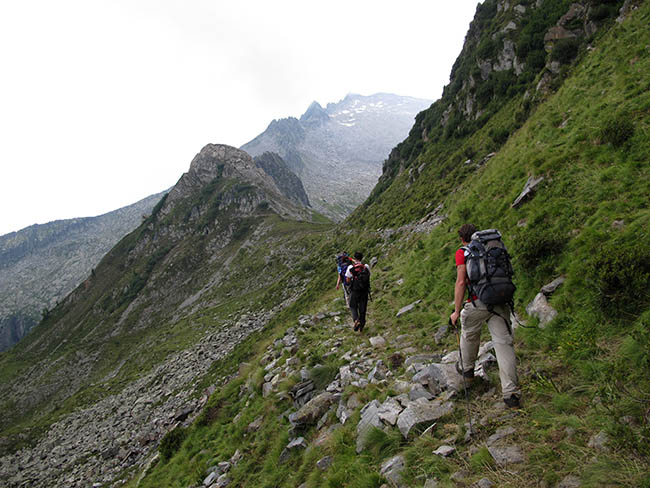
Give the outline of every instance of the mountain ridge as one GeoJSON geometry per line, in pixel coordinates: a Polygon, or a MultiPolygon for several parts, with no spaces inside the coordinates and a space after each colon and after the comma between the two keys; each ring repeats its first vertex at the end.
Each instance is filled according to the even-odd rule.
{"type": "Polygon", "coordinates": [[[125,207],[94,217],[59,220],[43,224],[36,224],[0,237],[0,352],[16,343],[40,320],[42,312],[51,308],[87,277],[101,258],[120,238],[138,225],[160,199],[164,193],[158,193],[125,207]]]}

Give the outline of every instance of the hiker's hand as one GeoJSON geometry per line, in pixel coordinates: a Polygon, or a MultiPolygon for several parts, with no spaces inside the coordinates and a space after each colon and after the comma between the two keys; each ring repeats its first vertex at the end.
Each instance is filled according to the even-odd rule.
{"type": "Polygon", "coordinates": [[[456,328],[460,313],[455,311],[450,315],[450,321],[453,326],[456,328]]]}
{"type": "Polygon", "coordinates": [[[336,289],[337,291],[339,289],[339,285],[337,282],[336,289]]]}

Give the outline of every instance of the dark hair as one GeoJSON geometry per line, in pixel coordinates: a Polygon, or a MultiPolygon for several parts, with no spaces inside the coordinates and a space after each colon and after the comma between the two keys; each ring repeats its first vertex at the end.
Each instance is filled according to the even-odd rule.
{"type": "Polygon", "coordinates": [[[464,224],[459,228],[458,233],[461,238],[466,242],[470,242],[472,234],[476,232],[476,227],[472,224],[464,224]]]}
{"type": "Polygon", "coordinates": [[[360,252],[358,251],[354,253],[354,259],[358,261],[361,261],[363,258],[363,254],[360,252]]]}

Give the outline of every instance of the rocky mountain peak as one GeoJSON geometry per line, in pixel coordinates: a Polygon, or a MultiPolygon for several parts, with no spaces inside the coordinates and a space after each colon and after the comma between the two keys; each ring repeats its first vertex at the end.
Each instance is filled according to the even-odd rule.
{"type": "Polygon", "coordinates": [[[314,101],[310,105],[305,113],[301,116],[300,121],[302,125],[309,128],[313,128],[321,126],[329,120],[329,116],[326,111],[318,102],[314,101]]]}
{"type": "Polygon", "coordinates": [[[255,163],[249,154],[237,148],[220,144],[208,144],[193,158],[188,171],[182,175],[178,182],[170,192],[163,208],[163,213],[168,214],[178,201],[191,198],[208,186],[218,181],[229,180],[240,185],[249,186],[256,195],[253,200],[247,201],[244,207],[249,209],[265,200],[279,215],[290,215],[296,218],[303,219],[308,217],[304,210],[290,201],[271,176],[255,163]]]}

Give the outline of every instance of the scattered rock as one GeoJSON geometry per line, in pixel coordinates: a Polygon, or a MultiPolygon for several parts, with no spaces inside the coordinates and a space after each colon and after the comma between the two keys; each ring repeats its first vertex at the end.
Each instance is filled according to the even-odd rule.
{"type": "Polygon", "coordinates": [[[534,299],[526,308],[526,312],[531,316],[538,318],[540,327],[543,328],[557,316],[557,311],[550,306],[543,292],[539,292],[534,299]]]}
{"type": "Polygon", "coordinates": [[[322,458],[316,463],[318,468],[322,471],[324,471],[328,469],[331,465],[333,461],[333,457],[331,456],[327,456],[323,458],[322,458]]]}
{"type": "Polygon", "coordinates": [[[368,376],[368,381],[371,383],[375,383],[380,381],[386,379],[388,373],[388,369],[382,360],[378,360],[374,367],[371,371],[368,376]]]}
{"type": "Polygon", "coordinates": [[[372,427],[381,428],[382,424],[378,414],[381,406],[378,400],[374,400],[367,404],[361,411],[361,417],[356,429],[357,433],[357,445],[356,449],[357,453],[362,452],[365,447],[366,437],[368,433],[372,428],[372,427]]]}
{"type": "Polygon", "coordinates": [[[439,345],[447,334],[449,329],[449,325],[445,323],[439,327],[434,335],[434,341],[439,345]]]}
{"type": "Polygon", "coordinates": [[[401,478],[401,474],[405,467],[405,460],[403,456],[399,455],[393,457],[382,463],[380,474],[384,476],[391,486],[396,487],[402,487],[404,486],[401,478]]]}
{"type": "Polygon", "coordinates": [[[402,405],[394,398],[390,397],[378,408],[377,414],[380,420],[392,426],[396,424],[398,418],[403,409],[402,405]]]}
{"type": "Polygon", "coordinates": [[[439,486],[439,484],[437,480],[432,479],[428,479],[425,481],[424,488],[438,488],[439,486]]]}
{"type": "Polygon", "coordinates": [[[416,428],[426,425],[427,427],[432,423],[442,417],[451,413],[454,407],[452,402],[441,403],[436,401],[431,402],[421,399],[417,401],[409,403],[407,407],[402,411],[398,418],[397,425],[404,438],[408,438],[411,431],[416,428]]]}
{"type": "Polygon", "coordinates": [[[452,455],[455,451],[455,447],[447,445],[443,445],[433,452],[433,454],[438,455],[444,457],[448,457],[452,455]]]}
{"type": "Polygon", "coordinates": [[[609,437],[606,432],[602,431],[597,434],[591,437],[588,443],[588,447],[601,451],[608,451],[607,443],[609,442],[609,437]]]}
{"type": "Polygon", "coordinates": [[[512,464],[522,463],[526,461],[522,450],[519,446],[514,446],[498,447],[488,446],[488,449],[498,466],[503,467],[512,464]]]}
{"type": "Polygon", "coordinates": [[[527,181],[525,185],[523,190],[513,203],[512,206],[514,208],[518,208],[522,204],[533,196],[535,192],[538,185],[544,180],[543,176],[536,178],[534,176],[530,176],[527,181]]]}
{"type": "Polygon", "coordinates": [[[567,475],[557,486],[557,488],[580,488],[582,485],[580,480],[577,476],[571,475],[567,475]]]}
{"type": "Polygon", "coordinates": [[[486,478],[483,478],[477,482],[475,486],[478,488],[492,488],[495,486],[494,485],[490,480],[486,478]]]}
{"type": "Polygon", "coordinates": [[[334,400],[334,395],[329,392],[323,392],[308,402],[296,412],[290,415],[289,419],[291,423],[299,427],[306,426],[317,422],[328,409],[334,400]]]}
{"type": "Polygon", "coordinates": [[[541,293],[548,297],[552,295],[565,281],[565,277],[559,277],[554,280],[541,288],[541,293]]]}
{"type": "Polygon", "coordinates": [[[291,440],[285,448],[280,455],[279,462],[282,463],[286,461],[289,457],[292,451],[303,449],[307,449],[307,443],[303,437],[298,437],[298,438],[291,440]]]}
{"type": "Polygon", "coordinates": [[[422,302],[422,300],[418,300],[402,308],[397,312],[396,317],[399,317],[413,310],[418,304],[422,302]]]}
{"type": "Polygon", "coordinates": [[[616,229],[617,230],[621,230],[623,229],[625,225],[625,221],[623,220],[614,220],[612,223],[612,228],[616,229]]]}
{"type": "Polygon", "coordinates": [[[369,340],[371,345],[375,348],[384,348],[386,345],[386,340],[381,336],[374,336],[376,337],[371,337],[369,340]]]}
{"type": "Polygon", "coordinates": [[[411,401],[415,401],[420,398],[423,398],[427,400],[430,400],[434,398],[434,395],[420,384],[414,384],[411,389],[408,396],[411,401]]]}
{"type": "Polygon", "coordinates": [[[513,434],[516,433],[516,429],[511,426],[507,426],[498,429],[495,433],[488,438],[486,442],[487,446],[491,446],[500,440],[513,434]]]}

